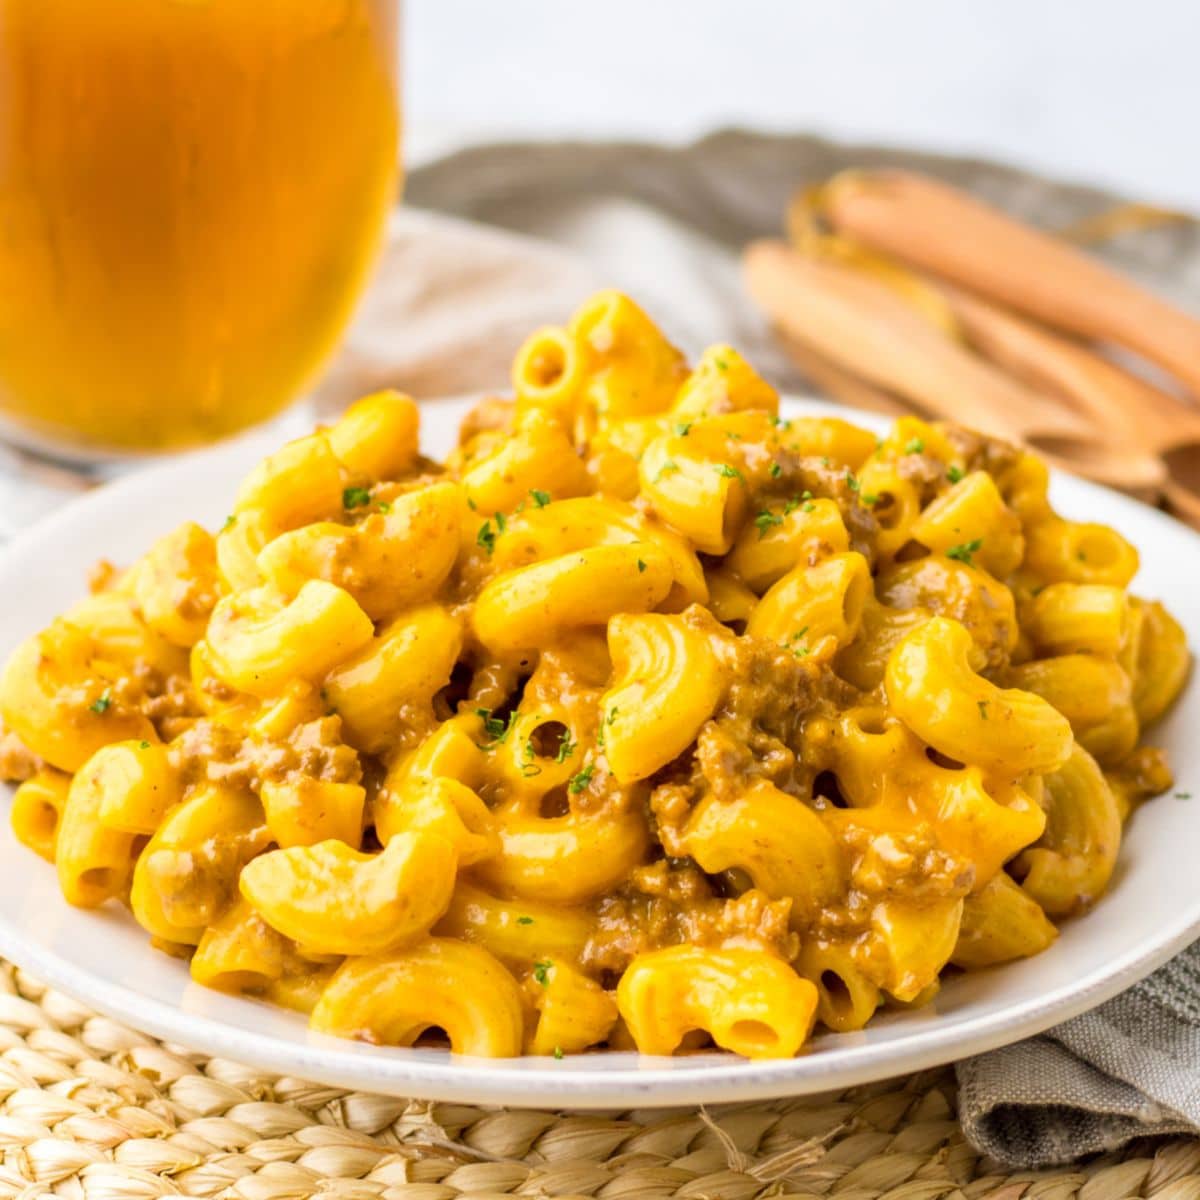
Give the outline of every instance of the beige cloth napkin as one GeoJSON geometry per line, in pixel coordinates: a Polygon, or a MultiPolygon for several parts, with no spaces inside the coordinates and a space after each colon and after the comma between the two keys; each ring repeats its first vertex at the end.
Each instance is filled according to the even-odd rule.
{"type": "MultiPolygon", "coordinates": [[[[733,342],[782,389],[808,390],[739,286],[737,257],[746,240],[777,232],[792,189],[849,166],[904,165],[934,171],[1039,224],[1056,229],[1110,208],[1119,198],[1092,190],[1051,183],[993,164],[831,144],[817,139],[724,133],[682,149],[637,145],[512,145],[466,150],[411,174],[406,207],[395,214],[380,271],[340,355],[316,393],[319,409],[330,414],[367,390],[391,384],[421,397],[506,388],[511,356],[530,329],[563,320],[584,296],[601,285],[627,290],[661,322],[671,338],[693,356],[713,341],[733,342]]],[[[968,1136],[981,1149],[1009,1165],[1038,1166],[1117,1146],[1136,1136],[1192,1130],[1200,1122],[1200,951],[1194,947],[1136,989],[1046,1035],[959,1064],[960,1116],[968,1136]]],[[[1103,249],[1112,262],[1186,304],[1200,296],[1200,226],[1179,225],[1126,236],[1103,249]]],[[[31,503],[44,512],[54,489],[31,503]]],[[[1103,909],[1093,917],[1102,937],[1103,909]]]]}

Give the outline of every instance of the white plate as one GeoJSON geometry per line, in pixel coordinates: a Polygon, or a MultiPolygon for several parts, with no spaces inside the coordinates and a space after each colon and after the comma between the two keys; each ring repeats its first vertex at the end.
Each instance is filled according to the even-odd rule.
{"type": "MultiPolygon", "coordinates": [[[[1169,748],[1179,791],[1197,793],[1192,805],[1166,794],[1140,810],[1133,820],[1110,893],[1092,914],[1066,924],[1055,946],[1036,958],[950,980],[934,1002],[922,1010],[883,1014],[860,1034],[820,1034],[798,1059],[755,1063],[716,1053],[669,1059],[613,1053],[554,1059],[490,1060],[455,1058],[442,1051],[372,1047],[310,1034],[300,1016],[251,1000],[218,994],[191,983],[185,964],[152,950],[143,931],[115,905],[97,913],[72,909],[60,898],[53,870],[0,829],[0,953],[86,1004],[159,1037],[275,1072],[366,1091],[478,1103],[620,1108],[744,1100],[824,1090],[925,1068],[1028,1036],[1094,1006],[1143,977],[1200,932],[1200,740],[1200,688],[1192,687],[1152,740],[1169,748]]],[[[86,567],[101,556],[129,562],[157,536],[189,517],[219,528],[241,475],[275,443],[254,438],[147,469],[77,501],[34,527],[0,557],[0,658],[81,594],[86,567]]],[[[1139,547],[1143,562],[1137,592],[1164,599],[1187,628],[1192,646],[1200,644],[1200,537],[1155,511],[1095,486],[1062,476],[1053,482],[1054,501],[1066,515],[1111,523],[1139,547]]],[[[465,400],[425,408],[425,448],[436,455],[451,447],[465,400]]],[[[815,402],[792,402],[792,411],[843,411],[815,402]]],[[[867,415],[849,414],[863,425],[883,425],[867,415]]]]}

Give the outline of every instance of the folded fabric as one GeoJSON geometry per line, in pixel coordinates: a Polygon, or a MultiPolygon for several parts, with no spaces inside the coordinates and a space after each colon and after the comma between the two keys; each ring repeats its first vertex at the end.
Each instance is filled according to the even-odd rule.
{"type": "Polygon", "coordinates": [[[971,1144],[1006,1165],[1032,1167],[1056,1164],[1090,1153],[1115,1149],[1137,1137],[1194,1132],[1200,1127],[1200,946],[1198,942],[1140,983],[1097,1008],[1054,1027],[1045,1034],[957,1063],[960,1121],[971,1144]]]}

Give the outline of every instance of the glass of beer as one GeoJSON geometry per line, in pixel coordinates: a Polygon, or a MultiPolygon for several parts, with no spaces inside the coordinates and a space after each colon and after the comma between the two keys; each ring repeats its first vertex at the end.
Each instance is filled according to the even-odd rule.
{"type": "Polygon", "coordinates": [[[299,396],[335,348],[367,278],[399,185],[398,0],[0,0],[0,437],[78,461],[161,451],[213,441],[274,416],[299,396]]]}

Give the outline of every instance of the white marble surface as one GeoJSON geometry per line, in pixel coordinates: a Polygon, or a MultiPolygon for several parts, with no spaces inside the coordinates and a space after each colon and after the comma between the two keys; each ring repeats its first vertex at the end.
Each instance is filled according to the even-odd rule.
{"type": "Polygon", "coordinates": [[[499,137],[627,136],[679,140],[728,123],[981,154],[1077,180],[1109,185],[1142,198],[1200,211],[1200,165],[1196,128],[1200,112],[1200,3],[1195,0],[854,0],[443,0],[407,0],[406,49],[410,160],[419,161],[452,145],[499,137]]]}

